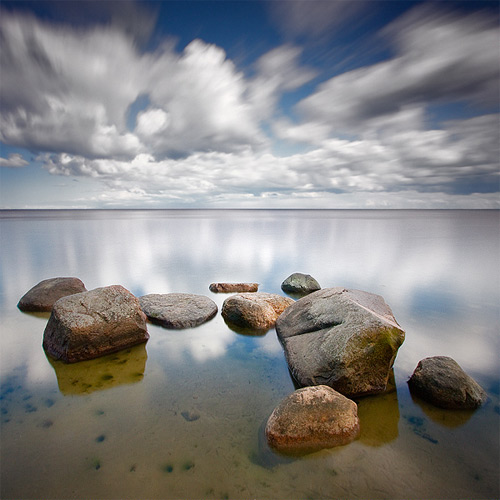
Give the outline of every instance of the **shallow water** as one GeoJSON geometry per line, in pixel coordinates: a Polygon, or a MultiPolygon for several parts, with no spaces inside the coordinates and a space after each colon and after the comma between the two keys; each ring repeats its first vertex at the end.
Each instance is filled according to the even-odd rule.
{"type": "Polygon", "coordinates": [[[272,499],[299,498],[499,498],[499,387],[500,219],[497,211],[182,211],[0,211],[1,407],[1,498],[249,498],[272,499]],[[261,291],[281,293],[280,283],[294,271],[311,273],[323,287],[344,286],[382,294],[407,334],[394,365],[395,391],[358,400],[362,432],[360,438],[349,445],[293,459],[279,456],[267,448],[262,429],[276,404],[295,389],[274,330],[259,336],[246,336],[229,329],[219,314],[210,322],[192,329],[173,331],[149,324],[150,340],[144,345],[92,361],[68,365],[47,358],[41,345],[48,314],[25,314],[15,307],[21,295],[44,278],[77,275],[89,289],[119,283],[135,294],[181,292],[206,294],[220,306],[227,295],[210,293],[207,286],[214,281],[259,281],[261,291]],[[411,397],[406,382],[419,360],[432,355],[450,355],[487,390],[491,401],[476,412],[441,411],[411,397]]]}

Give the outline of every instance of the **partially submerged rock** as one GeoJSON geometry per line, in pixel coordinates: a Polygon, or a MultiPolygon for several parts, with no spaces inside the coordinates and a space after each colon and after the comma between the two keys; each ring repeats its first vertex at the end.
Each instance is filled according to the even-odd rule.
{"type": "Polygon", "coordinates": [[[211,283],[209,287],[210,291],[216,293],[234,293],[253,292],[257,292],[259,284],[257,283],[225,283],[211,283]]]}
{"type": "Polygon", "coordinates": [[[323,385],[299,389],[280,402],[268,419],[265,431],[268,442],[271,447],[283,453],[305,453],[347,444],[355,439],[359,435],[360,429],[356,403],[327,386],[323,385]]]}
{"type": "Polygon", "coordinates": [[[140,307],[138,299],[119,284],[63,297],[55,303],[44,333],[43,346],[50,356],[70,363],[94,358],[130,347],[147,341],[149,337],[146,326],[146,317],[140,307]]]}
{"type": "Polygon", "coordinates": [[[294,273],[285,279],[281,285],[282,290],[286,293],[302,295],[305,295],[321,289],[321,287],[315,278],[308,274],[298,273],[294,273]]]}
{"type": "Polygon", "coordinates": [[[293,299],[275,294],[259,292],[253,293],[241,293],[228,298],[224,301],[222,309],[222,315],[227,322],[238,327],[247,328],[255,330],[266,330],[274,326],[277,319],[285,309],[294,303],[293,299]]]}
{"type": "Polygon", "coordinates": [[[300,386],[327,385],[348,397],[354,397],[383,392],[386,388],[389,375],[399,348],[404,340],[404,332],[395,320],[391,310],[381,296],[357,290],[348,290],[340,287],[323,289],[308,295],[297,301],[280,316],[276,324],[276,331],[285,351],[286,358],[292,374],[300,386]]]}
{"type": "Polygon", "coordinates": [[[46,279],[42,281],[30,289],[19,301],[17,305],[20,310],[27,312],[50,312],[55,302],[62,297],[87,291],[84,284],[80,279],[74,277],[58,277],[46,279]]]}
{"type": "Polygon", "coordinates": [[[478,383],[463,370],[455,360],[446,356],[437,356],[423,359],[418,364],[408,383],[411,392],[438,407],[449,409],[475,409],[482,405],[487,399],[487,394],[478,383]]]}
{"type": "Polygon", "coordinates": [[[199,325],[207,321],[215,316],[218,310],[217,305],[209,298],[205,296],[185,293],[170,293],[168,294],[151,294],[140,297],[140,304],[142,309],[150,320],[166,328],[177,329],[191,328],[199,325]]]}

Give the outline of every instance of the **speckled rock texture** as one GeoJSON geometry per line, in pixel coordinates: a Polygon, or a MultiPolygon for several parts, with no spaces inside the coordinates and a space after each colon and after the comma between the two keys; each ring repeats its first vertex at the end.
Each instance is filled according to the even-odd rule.
{"type": "Polygon", "coordinates": [[[347,444],[358,437],[360,429],[356,403],[327,386],[316,386],[299,389],[280,402],[268,419],[265,431],[268,442],[272,448],[284,453],[307,453],[323,449],[347,444]]]}
{"type": "Polygon", "coordinates": [[[21,310],[27,312],[50,312],[55,302],[62,297],[87,291],[84,284],[80,279],[74,277],[58,277],[46,279],[42,281],[30,289],[19,301],[17,306],[21,310]]]}
{"type": "Polygon", "coordinates": [[[285,293],[301,295],[306,295],[313,292],[321,289],[321,287],[315,278],[308,274],[298,273],[294,273],[285,279],[281,285],[281,288],[285,293]]]}
{"type": "Polygon", "coordinates": [[[259,284],[257,283],[224,283],[213,283],[209,285],[209,290],[214,293],[234,293],[253,292],[257,292],[259,284]]]}
{"type": "Polygon", "coordinates": [[[131,293],[120,285],[110,286],[76,294],[61,298],[55,303],[44,333],[43,347],[51,357],[70,363],[94,358],[118,351],[149,340],[146,324],[146,317],[140,307],[139,300],[131,293]]]}
{"type": "Polygon", "coordinates": [[[228,298],[224,301],[222,309],[222,315],[227,323],[243,328],[255,330],[266,330],[274,326],[277,319],[287,307],[294,303],[294,299],[275,294],[260,292],[254,293],[241,293],[228,298]]]}
{"type": "Polygon", "coordinates": [[[201,295],[182,293],[170,293],[168,294],[151,294],[140,297],[141,308],[151,321],[169,329],[182,329],[195,327],[211,319],[217,314],[218,308],[214,301],[205,296],[201,295]]]}
{"type": "Polygon", "coordinates": [[[449,409],[473,409],[477,408],[487,401],[487,395],[480,385],[462,369],[456,361],[449,357],[444,356],[428,357],[420,361],[408,382],[410,390],[413,394],[439,407],[449,409]]]}
{"type": "Polygon", "coordinates": [[[303,297],[286,310],[276,321],[276,331],[283,346],[290,371],[300,386],[327,385],[344,395],[350,397],[356,397],[385,391],[390,373],[399,348],[404,341],[405,333],[396,321],[389,307],[381,296],[362,291],[338,287],[323,289],[303,297]]]}

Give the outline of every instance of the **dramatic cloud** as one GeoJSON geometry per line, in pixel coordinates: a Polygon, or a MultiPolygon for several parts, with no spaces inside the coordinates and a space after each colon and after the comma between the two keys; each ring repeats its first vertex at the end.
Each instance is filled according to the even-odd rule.
{"type": "MultiPolygon", "coordinates": [[[[86,201],[97,206],[187,206],[287,206],[291,207],[394,206],[428,207],[433,196],[435,206],[471,205],[471,195],[483,193],[477,205],[499,207],[499,200],[487,193],[499,193],[498,137],[499,125],[498,104],[500,63],[498,57],[498,22],[481,13],[466,15],[425,6],[412,9],[380,32],[394,56],[330,78],[310,90],[313,82],[321,81],[321,70],[302,63],[303,49],[291,44],[280,45],[263,54],[246,73],[230,60],[222,48],[195,38],[180,51],[168,40],[153,50],[144,51],[140,41],[151,31],[154,17],[138,11],[143,27],[135,31],[118,15],[115,3],[103,9],[112,22],[80,26],[42,22],[31,16],[1,12],[0,25],[2,82],[0,98],[0,141],[8,145],[32,150],[50,174],[93,179],[103,190],[86,201]],[[451,120],[439,107],[458,104],[463,113],[451,120]],[[295,108],[286,108],[283,102],[288,94],[295,94],[295,108]],[[310,95],[300,93],[308,83],[310,95]]],[[[289,16],[281,21],[295,33],[325,33],[336,23],[359,14],[367,5],[342,2],[291,2],[289,16]],[[319,6],[328,14],[320,22],[319,6]]],[[[0,159],[0,166],[22,166],[27,164],[19,154],[0,159]]]]}
{"type": "Polygon", "coordinates": [[[434,103],[460,101],[486,106],[498,105],[500,61],[498,57],[499,32],[495,21],[483,15],[458,16],[454,13],[439,13],[426,7],[416,9],[396,21],[385,30],[386,36],[393,38],[397,56],[375,65],[354,70],[335,77],[322,84],[315,93],[302,101],[298,107],[300,111],[307,120],[328,124],[333,133],[349,132],[359,134],[379,128],[378,120],[383,116],[393,120],[395,115],[407,113],[407,109],[434,103]]]}

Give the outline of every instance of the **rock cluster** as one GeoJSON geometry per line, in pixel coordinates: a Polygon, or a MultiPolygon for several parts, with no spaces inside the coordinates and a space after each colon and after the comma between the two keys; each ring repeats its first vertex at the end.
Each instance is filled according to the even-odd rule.
{"type": "MultiPolygon", "coordinates": [[[[282,291],[303,296],[298,300],[271,293],[258,292],[258,283],[212,283],[209,288],[214,293],[239,292],[224,301],[221,314],[229,326],[262,333],[275,326],[291,373],[300,388],[279,403],[267,421],[265,433],[269,446],[282,453],[304,453],[346,444],[358,437],[360,429],[356,403],[350,399],[386,391],[388,381],[398,350],[405,338],[405,333],[382,297],[368,292],[337,287],[321,289],[318,282],[309,275],[294,273],[282,282],[282,291]]],[[[209,320],[217,314],[217,304],[206,296],[182,293],[150,294],[138,298],[121,286],[115,285],[87,291],[79,278],[52,278],[41,282],[28,291],[17,304],[22,311],[52,311],[44,332],[43,347],[51,357],[69,363],[95,358],[148,341],[147,319],[168,328],[192,328],[209,320]]],[[[485,391],[450,358],[438,356],[421,360],[408,382],[411,393],[439,407],[450,409],[475,409],[488,400],[485,391]]],[[[184,411],[183,416],[189,422],[196,417],[184,411]]]]}
{"type": "Polygon", "coordinates": [[[70,363],[94,358],[136,345],[147,341],[149,337],[146,326],[146,316],[142,311],[138,299],[126,289],[119,285],[115,285],[67,296],[60,299],[55,303],[50,317],[44,332],[43,346],[50,356],[70,363]]]}

